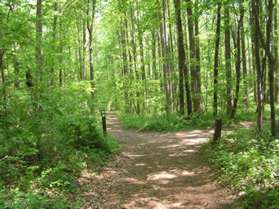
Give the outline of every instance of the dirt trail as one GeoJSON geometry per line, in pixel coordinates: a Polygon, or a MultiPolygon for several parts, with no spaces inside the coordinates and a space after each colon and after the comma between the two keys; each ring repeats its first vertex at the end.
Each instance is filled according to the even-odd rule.
{"type": "Polygon", "coordinates": [[[108,114],[108,121],[109,132],[119,140],[122,147],[122,151],[119,157],[98,175],[93,175],[86,171],[82,174],[81,183],[88,186],[88,191],[85,195],[88,200],[88,204],[84,208],[125,209],[172,209],[176,208],[195,209],[206,209],[229,208],[233,201],[233,196],[216,182],[214,174],[208,167],[205,158],[199,152],[199,148],[212,135],[211,131],[200,130],[174,133],[140,133],[130,130],[123,130],[114,114],[108,114]]]}

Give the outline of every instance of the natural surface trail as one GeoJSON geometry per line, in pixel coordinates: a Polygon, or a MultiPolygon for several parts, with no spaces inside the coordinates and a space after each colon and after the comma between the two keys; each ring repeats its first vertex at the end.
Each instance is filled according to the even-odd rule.
{"type": "Polygon", "coordinates": [[[212,131],[203,130],[189,131],[173,133],[139,133],[133,130],[123,130],[114,113],[108,113],[108,121],[109,133],[118,139],[121,145],[121,154],[98,175],[91,175],[89,171],[84,171],[80,180],[81,184],[88,186],[88,190],[85,194],[88,202],[84,208],[125,209],[123,208],[132,209],[138,208],[147,209],[172,209],[176,208],[195,209],[206,209],[229,208],[234,199],[233,195],[220,186],[216,181],[216,177],[213,172],[209,169],[205,158],[199,151],[200,146],[208,141],[212,134],[212,131]]]}

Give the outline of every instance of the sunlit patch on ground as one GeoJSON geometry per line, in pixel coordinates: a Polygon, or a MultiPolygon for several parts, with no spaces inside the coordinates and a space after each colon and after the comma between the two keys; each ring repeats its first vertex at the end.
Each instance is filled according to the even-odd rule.
{"type": "MultiPolygon", "coordinates": [[[[199,130],[187,132],[169,133],[138,133],[132,130],[123,130],[117,120],[108,121],[109,132],[121,142],[122,146],[122,151],[119,161],[112,170],[118,170],[119,174],[113,174],[113,172],[101,179],[101,183],[110,185],[102,197],[97,199],[94,195],[92,202],[101,202],[98,207],[92,208],[117,209],[177,209],[181,208],[186,209],[213,209],[220,208],[224,209],[233,202],[233,198],[231,194],[220,187],[214,178],[214,174],[210,170],[207,165],[205,160],[199,151],[199,147],[209,139],[212,135],[212,131],[205,131],[199,130]]],[[[108,171],[103,172],[108,173],[108,171]]]]}

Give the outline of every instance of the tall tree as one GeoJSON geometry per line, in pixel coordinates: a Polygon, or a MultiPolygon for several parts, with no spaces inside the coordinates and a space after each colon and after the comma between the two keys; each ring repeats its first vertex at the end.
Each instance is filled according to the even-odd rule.
{"type": "Polygon", "coordinates": [[[224,16],[225,34],[225,58],[226,76],[226,99],[227,107],[226,105],[228,115],[231,115],[232,105],[232,81],[231,62],[231,37],[230,14],[230,9],[228,3],[224,8],[224,16]]]}
{"type": "Polygon", "coordinates": [[[233,102],[233,107],[231,113],[231,118],[234,118],[236,113],[238,104],[240,88],[241,74],[241,32],[243,27],[244,11],[243,4],[242,0],[239,0],[240,12],[240,16],[238,22],[236,42],[236,68],[235,66],[236,74],[235,72],[236,77],[236,81],[235,94],[233,102]]]}
{"type": "Polygon", "coordinates": [[[259,0],[251,0],[251,7],[252,11],[251,13],[252,17],[253,29],[252,33],[254,44],[254,52],[256,69],[257,79],[257,131],[258,133],[262,132],[263,118],[263,76],[261,58],[260,58],[261,30],[259,13],[260,9],[260,4],[259,0]]]}
{"type": "Polygon", "coordinates": [[[180,0],[174,0],[175,9],[176,17],[177,37],[178,56],[179,62],[179,66],[178,64],[179,70],[179,110],[181,115],[184,115],[185,111],[184,106],[184,72],[186,67],[185,60],[185,54],[184,43],[182,26],[181,17],[181,5],[180,0]]]}
{"type": "Polygon", "coordinates": [[[273,0],[267,0],[267,12],[266,33],[266,45],[265,49],[268,57],[268,66],[269,72],[268,70],[269,84],[269,94],[270,112],[271,130],[272,136],[276,137],[276,121],[275,104],[275,100],[274,81],[274,77],[276,64],[276,60],[274,56],[273,55],[273,48],[274,50],[273,43],[273,10],[274,6],[273,4],[273,0]]]}
{"type": "Polygon", "coordinates": [[[86,13],[87,15],[86,22],[88,34],[88,38],[89,56],[89,64],[90,78],[92,89],[92,95],[94,92],[94,72],[93,55],[93,34],[93,27],[95,15],[96,4],[96,0],[88,0],[87,3],[87,9],[86,13]]]}
{"type": "Polygon", "coordinates": [[[189,39],[188,37],[189,42],[190,52],[190,59],[191,79],[191,87],[192,93],[193,107],[193,111],[195,112],[199,112],[201,108],[200,105],[200,101],[199,82],[199,74],[197,71],[196,49],[196,41],[194,27],[194,20],[197,18],[194,18],[192,7],[193,7],[193,4],[191,0],[187,0],[187,7],[188,27],[188,31],[189,39]]]}
{"type": "Polygon", "coordinates": [[[217,7],[217,15],[216,24],[215,43],[214,62],[214,84],[213,89],[214,87],[213,98],[213,113],[214,117],[217,117],[218,113],[218,84],[219,58],[220,39],[221,23],[221,4],[222,3],[218,2],[217,7]]]}

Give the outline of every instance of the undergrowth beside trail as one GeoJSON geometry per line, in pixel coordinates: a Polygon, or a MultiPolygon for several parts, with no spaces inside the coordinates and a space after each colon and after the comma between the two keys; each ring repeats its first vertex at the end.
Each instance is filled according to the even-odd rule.
{"type": "MultiPolygon", "coordinates": [[[[207,129],[213,128],[214,123],[214,119],[211,113],[203,113],[199,114],[194,114],[190,117],[183,117],[177,114],[171,114],[167,115],[163,114],[151,115],[144,115],[124,114],[120,114],[120,119],[124,128],[129,129],[136,129],[139,131],[150,131],[169,132],[173,132],[183,130],[207,129]]],[[[253,121],[255,116],[253,112],[242,112],[238,113],[236,119],[231,120],[226,116],[222,116],[224,125],[224,127],[227,127],[233,123],[237,123],[237,122],[246,120],[247,121],[253,121]]]]}
{"type": "Polygon", "coordinates": [[[29,91],[22,90],[9,97],[9,106],[6,110],[6,115],[0,123],[0,208],[30,209],[47,208],[78,208],[83,201],[78,194],[81,192],[79,183],[76,181],[82,170],[89,167],[93,169],[103,165],[118,149],[118,144],[111,136],[104,137],[100,129],[96,114],[92,112],[90,101],[91,95],[87,90],[88,84],[74,84],[66,88],[54,89],[42,93],[39,106],[41,110],[36,112],[32,103],[32,97],[29,91]]]}
{"type": "Polygon", "coordinates": [[[265,133],[258,137],[253,129],[240,129],[232,132],[223,137],[218,144],[208,143],[210,144],[205,145],[204,150],[207,154],[211,165],[219,175],[219,179],[222,183],[236,191],[240,194],[239,203],[234,207],[241,209],[279,209],[279,140],[270,137],[269,133],[265,133]]]}

